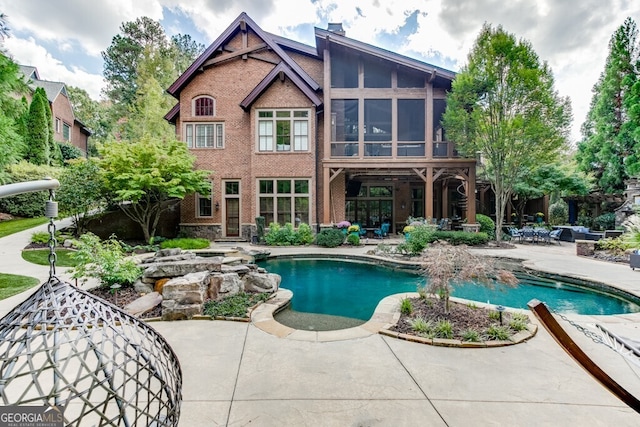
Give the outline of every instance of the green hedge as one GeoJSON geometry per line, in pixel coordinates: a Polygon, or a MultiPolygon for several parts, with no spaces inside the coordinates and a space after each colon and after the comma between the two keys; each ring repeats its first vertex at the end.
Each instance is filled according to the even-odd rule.
{"type": "Polygon", "coordinates": [[[331,228],[333,229],[324,229],[319,232],[316,236],[316,244],[319,246],[328,247],[330,248],[340,246],[344,241],[345,237],[341,230],[331,228]]]}

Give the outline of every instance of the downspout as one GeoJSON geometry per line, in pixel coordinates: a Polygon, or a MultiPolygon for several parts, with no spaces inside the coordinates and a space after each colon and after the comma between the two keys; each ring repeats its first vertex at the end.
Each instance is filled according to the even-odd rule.
{"type": "Polygon", "coordinates": [[[319,184],[320,180],[318,164],[320,161],[319,156],[320,152],[319,145],[319,116],[322,111],[319,111],[316,106],[315,140],[315,196],[314,194],[315,204],[316,230],[316,234],[320,232],[319,205],[319,184]]]}

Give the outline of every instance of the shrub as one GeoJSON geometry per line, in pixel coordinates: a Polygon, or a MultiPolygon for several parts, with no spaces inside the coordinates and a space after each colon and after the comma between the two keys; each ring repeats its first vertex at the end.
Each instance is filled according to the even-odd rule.
{"type": "Polygon", "coordinates": [[[610,230],[615,229],[615,213],[611,212],[612,213],[606,213],[598,216],[594,219],[593,223],[596,228],[600,230],[610,230]]]}
{"type": "Polygon", "coordinates": [[[347,235],[346,242],[351,245],[356,246],[358,246],[360,243],[360,238],[358,234],[354,233],[351,233],[347,235]]]}
{"type": "Polygon", "coordinates": [[[434,240],[439,240],[446,241],[453,245],[464,245],[471,246],[484,245],[489,241],[489,237],[486,233],[482,232],[477,233],[460,231],[436,231],[433,236],[434,240]]]}
{"type": "Polygon", "coordinates": [[[404,298],[401,303],[400,310],[401,314],[406,315],[410,315],[413,311],[413,305],[411,299],[407,298],[404,298]]]}
{"type": "Polygon", "coordinates": [[[480,232],[486,233],[490,239],[495,239],[495,222],[489,217],[485,215],[481,214],[476,214],[476,222],[480,224],[480,232]]]}
{"type": "Polygon", "coordinates": [[[324,229],[319,232],[316,236],[316,245],[324,247],[328,247],[330,248],[340,246],[344,241],[344,236],[341,230],[331,228],[333,229],[324,229]]]}
{"type": "Polygon", "coordinates": [[[283,226],[273,222],[269,226],[269,231],[265,234],[264,239],[267,245],[277,246],[298,245],[304,245],[313,243],[314,238],[311,228],[308,224],[303,223],[299,225],[298,230],[294,229],[293,224],[287,223],[283,226]]]}
{"type": "Polygon", "coordinates": [[[617,237],[615,238],[607,238],[601,239],[595,242],[596,248],[600,250],[610,251],[614,253],[621,254],[632,247],[621,237],[617,237]]]}
{"type": "Polygon", "coordinates": [[[124,286],[131,285],[141,276],[142,270],[131,258],[127,258],[120,242],[113,237],[103,242],[100,241],[99,237],[91,233],[85,233],[76,243],[77,251],[73,254],[72,258],[78,263],[74,269],[72,277],[86,280],[86,277],[93,277],[99,279],[102,286],[109,287],[114,284],[120,284],[124,286]]]}
{"type": "Polygon", "coordinates": [[[75,159],[82,157],[82,151],[78,148],[70,143],[62,142],[57,142],[63,161],[75,159]]]}
{"type": "Polygon", "coordinates": [[[436,233],[432,227],[426,226],[415,226],[413,230],[410,233],[406,241],[397,246],[398,251],[412,255],[419,255],[428,245],[438,239],[434,237],[436,233]]]}
{"type": "Polygon", "coordinates": [[[549,210],[549,223],[552,225],[559,225],[564,224],[568,222],[568,204],[563,200],[561,199],[556,202],[550,205],[549,210]]]}
{"type": "Polygon", "coordinates": [[[512,318],[510,322],[509,321],[509,326],[512,330],[517,331],[521,331],[527,329],[527,324],[525,321],[518,319],[512,318]]]}
{"type": "Polygon", "coordinates": [[[42,231],[40,232],[36,232],[32,233],[31,238],[31,243],[40,244],[47,244],[49,240],[50,236],[48,232],[42,231]]]}
{"type": "Polygon", "coordinates": [[[481,341],[480,336],[480,335],[477,331],[473,330],[467,330],[462,332],[462,340],[468,342],[477,342],[481,341]]]}
{"type": "Polygon", "coordinates": [[[509,339],[510,335],[509,331],[506,327],[493,325],[487,329],[486,333],[487,337],[491,340],[499,340],[504,341],[509,339]]]}
{"type": "MultiPolygon", "coordinates": [[[[44,215],[45,205],[50,195],[45,191],[36,191],[3,198],[0,198],[0,211],[10,214],[17,217],[30,218],[40,217],[44,215]]],[[[7,184],[31,181],[40,180],[47,176],[57,178],[60,174],[60,169],[42,165],[34,165],[23,161],[6,167],[8,178],[7,184]]]]}
{"type": "Polygon", "coordinates": [[[160,249],[176,248],[180,248],[185,250],[194,249],[198,249],[209,248],[211,243],[208,239],[202,238],[178,238],[174,239],[166,240],[160,242],[160,249]]]}
{"type": "Polygon", "coordinates": [[[305,223],[301,223],[298,227],[297,231],[299,244],[306,245],[312,244],[314,240],[314,235],[312,230],[310,226],[305,223]]]}
{"type": "Polygon", "coordinates": [[[441,338],[449,339],[453,338],[453,327],[452,323],[448,320],[439,320],[436,324],[435,329],[436,337],[441,338]]]}
{"type": "Polygon", "coordinates": [[[421,317],[418,317],[414,319],[409,319],[408,322],[412,329],[414,331],[421,335],[425,336],[433,334],[433,325],[428,321],[421,317]]]}

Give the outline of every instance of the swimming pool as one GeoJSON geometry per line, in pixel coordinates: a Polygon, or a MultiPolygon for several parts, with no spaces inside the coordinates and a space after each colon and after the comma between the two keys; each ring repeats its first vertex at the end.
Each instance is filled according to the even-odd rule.
{"type": "MultiPolygon", "coordinates": [[[[334,259],[315,259],[277,258],[258,263],[270,272],[282,275],[281,286],[293,292],[290,309],[296,312],[312,313],[350,318],[364,321],[369,320],[380,300],[391,294],[406,292],[415,292],[424,279],[413,272],[381,266],[376,264],[334,259]]],[[[452,296],[475,301],[526,309],[529,301],[536,299],[544,302],[553,309],[561,313],[605,315],[640,312],[640,303],[631,299],[559,280],[545,278],[529,275],[518,274],[521,283],[516,287],[497,286],[491,289],[481,285],[471,283],[455,287],[452,296]]]]}

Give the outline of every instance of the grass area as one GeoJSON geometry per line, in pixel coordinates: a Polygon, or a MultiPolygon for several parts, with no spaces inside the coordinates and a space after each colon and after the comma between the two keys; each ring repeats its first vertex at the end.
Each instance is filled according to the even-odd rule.
{"type": "Polygon", "coordinates": [[[31,277],[1,273],[0,274],[0,300],[5,299],[22,292],[39,284],[38,279],[31,277]]]}
{"type": "MultiPolygon", "coordinates": [[[[45,249],[27,250],[22,251],[22,258],[29,262],[40,265],[49,265],[49,248],[45,249]]],[[[63,267],[75,267],[78,263],[71,256],[75,251],[64,249],[55,249],[56,257],[56,266],[63,267]]]]}
{"type": "Polygon", "coordinates": [[[209,248],[211,243],[208,239],[200,238],[178,238],[174,239],[166,240],[161,242],[160,246],[162,249],[175,248],[180,248],[184,250],[195,249],[200,249],[209,248]]]}
{"type": "Polygon", "coordinates": [[[4,237],[11,234],[26,230],[45,223],[49,220],[45,217],[40,217],[38,218],[34,218],[16,219],[4,221],[0,222],[0,237],[4,237]]]}

